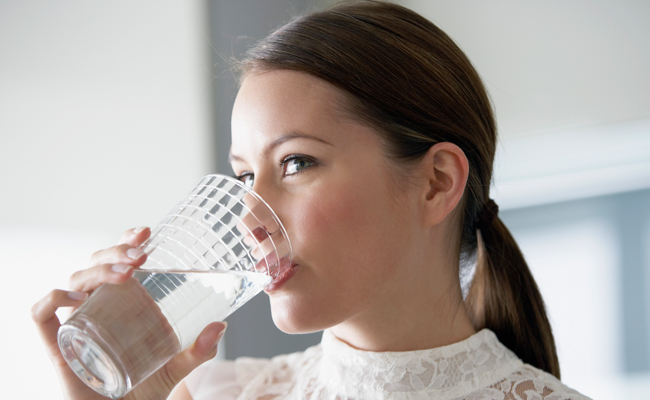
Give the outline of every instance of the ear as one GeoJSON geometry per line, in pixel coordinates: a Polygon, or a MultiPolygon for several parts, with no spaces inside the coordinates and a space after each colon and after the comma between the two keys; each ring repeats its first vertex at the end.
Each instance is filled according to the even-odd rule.
{"type": "Polygon", "coordinates": [[[454,144],[447,142],[441,142],[431,147],[421,161],[421,175],[427,182],[421,197],[424,215],[424,223],[428,226],[433,226],[441,222],[456,208],[464,193],[469,171],[469,166],[467,158],[462,150],[454,144]]]}

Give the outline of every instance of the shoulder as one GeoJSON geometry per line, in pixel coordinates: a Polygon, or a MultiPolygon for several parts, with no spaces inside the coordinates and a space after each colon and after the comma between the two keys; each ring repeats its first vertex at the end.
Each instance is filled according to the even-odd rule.
{"type": "Polygon", "coordinates": [[[244,394],[244,398],[257,398],[249,394],[260,392],[282,392],[293,385],[296,379],[296,375],[304,370],[306,366],[313,364],[320,356],[320,346],[314,346],[303,352],[281,355],[270,359],[242,357],[232,361],[215,360],[207,362],[196,369],[183,381],[193,400],[215,399],[234,400],[244,394]]]}
{"type": "Polygon", "coordinates": [[[554,400],[591,400],[586,396],[581,394],[565,385],[558,379],[552,375],[527,364],[523,365],[498,382],[483,390],[478,391],[472,399],[511,399],[531,400],[535,399],[554,400]]]}
{"type": "Polygon", "coordinates": [[[304,381],[306,376],[311,376],[321,357],[321,347],[318,345],[301,352],[278,356],[271,359],[265,359],[243,358],[237,359],[235,369],[238,383],[242,389],[241,398],[251,399],[262,398],[273,398],[291,393],[295,389],[297,382],[304,381]]]}
{"type": "Polygon", "coordinates": [[[236,383],[235,367],[235,363],[231,361],[212,360],[203,364],[190,373],[183,381],[187,390],[191,395],[193,400],[212,399],[217,398],[227,400],[235,400],[241,391],[240,386],[236,383]]]}
{"type": "Polygon", "coordinates": [[[254,380],[266,380],[270,379],[274,381],[291,380],[294,375],[303,369],[308,365],[313,363],[320,358],[321,349],[319,344],[302,352],[280,355],[270,359],[250,358],[238,358],[235,362],[235,371],[237,378],[237,382],[244,386],[254,380]]]}

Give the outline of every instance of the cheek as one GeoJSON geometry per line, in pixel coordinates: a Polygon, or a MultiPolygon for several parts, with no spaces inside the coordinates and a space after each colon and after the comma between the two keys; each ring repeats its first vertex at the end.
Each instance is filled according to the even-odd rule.
{"type": "Polygon", "coordinates": [[[296,226],[295,244],[298,257],[304,257],[304,261],[318,269],[320,273],[328,272],[331,280],[344,280],[352,281],[369,278],[368,274],[377,274],[377,278],[396,264],[391,260],[395,255],[390,247],[395,245],[393,236],[396,226],[393,219],[395,215],[387,200],[387,194],[370,185],[360,186],[355,182],[344,184],[313,191],[319,195],[303,199],[295,215],[296,226]]]}
{"type": "MultiPolygon", "coordinates": [[[[300,208],[301,214],[297,223],[300,242],[314,247],[319,242],[323,244],[341,242],[345,239],[356,238],[357,232],[367,225],[366,214],[370,210],[366,209],[362,196],[350,190],[346,187],[339,187],[317,191],[319,195],[306,198],[300,208]]],[[[338,251],[345,250],[339,247],[338,251]]],[[[335,249],[326,249],[330,252],[335,249]]]]}
{"type": "Polygon", "coordinates": [[[293,194],[284,201],[283,219],[289,233],[296,260],[304,269],[296,274],[288,294],[271,296],[274,323],[283,331],[295,333],[321,330],[340,323],[366,309],[377,301],[382,301],[383,294],[391,294],[392,286],[402,272],[403,256],[409,252],[410,235],[399,232],[407,232],[401,207],[392,201],[393,197],[383,181],[369,179],[338,180],[310,186],[308,190],[293,194]]]}

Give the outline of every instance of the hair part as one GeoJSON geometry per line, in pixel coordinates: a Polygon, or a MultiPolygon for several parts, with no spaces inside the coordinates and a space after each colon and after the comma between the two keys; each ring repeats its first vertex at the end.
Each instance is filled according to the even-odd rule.
{"type": "MultiPolygon", "coordinates": [[[[488,201],[497,138],[495,121],[488,95],[478,74],[465,54],[442,30],[418,14],[399,5],[376,1],[358,1],[339,4],[329,9],[296,18],[271,34],[250,50],[240,65],[243,75],[276,70],[290,70],[306,73],[330,83],[347,94],[346,114],[372,127],[382,136],[388,156],[398,164],[407,166],[423,157],[431,146],[440,142],[451,142],[460,147],[469,161],[469,175],[461,206],[458,245],[460,268],[476,259],[479,244],[476,221],[488,201]]],[[[553,336],[540,292],[514,239],[501,221],[497,218],[480,229],[482,240],[478,271],[466,300],[466,306],[477,330],[485,327],[494,331],[502,343],[515,352],[522,360],[559,377],[560,372],[553,336]]]]}

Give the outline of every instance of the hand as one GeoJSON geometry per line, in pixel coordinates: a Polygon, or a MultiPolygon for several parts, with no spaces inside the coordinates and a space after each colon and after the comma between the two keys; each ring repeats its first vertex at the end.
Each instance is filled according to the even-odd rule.
{"type": "MultiPolygon", "coordinates": [[[[55,312],[59,307],[79,307],[91,292],[104,283],[120,284],[126,282],[133,274],[134,268],[141,266],[146,260],[146,256],[138,247],[150,236],[149,228],[126,230],[118,245],[97,252],[91,257],[90,268],[73,273],[70,279],[70,291],[55,289],[32,307],[32,316],[48,354],[58,375],[66,399],[75,400],[107,399],[85,385],[68,366],[59,349],[57,341],[57,333],[61,324],[55,312]]],[[[141,400],[166,399],[175,385],[195,368],[216,355],[216,345],[225,332],[225,323],[216,322],[207,326],[199,336],[193,345],[173,358],[168,363],[128,394],[125,398],[141,400]]]]}

